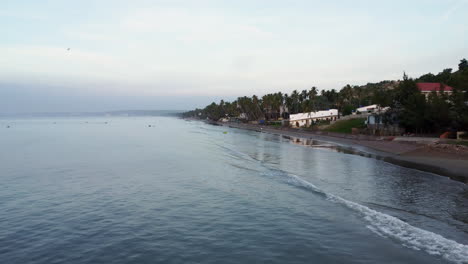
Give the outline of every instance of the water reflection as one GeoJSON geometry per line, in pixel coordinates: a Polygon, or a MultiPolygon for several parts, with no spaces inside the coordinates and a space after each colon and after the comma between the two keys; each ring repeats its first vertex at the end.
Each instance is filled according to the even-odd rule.
{"type": "Polygon", "coordinates": [[[465,195],[468,190],[466,185],[437,175],[395,165],[386,162],[385,158],[375,154],[366,153],[352,148],[332,144],[311,139],[257,133],[252,135],[256,137],[255,142],[243,137],[238,138],[236,147],[251,154],[256,159],[262,161],[265,165],[297,175],[318,186],[322,189],[350,200],[365,204],[370,207],[397,217],[424,229],[443,234],[452,239],[466,244],[468,240],[468,199],[465,195]],[[292,147],[301,146],[302,148],[292,147]]]}
{"type": "Polygon", "coordinates": [[[383,159],[383,157],[381,156],[357,150],[351,147],[344,147],[339,145],[331,144],[316,140],[295,137],[284,135],[282,135],[282,138],[289,140],[290,143],[298,145],[307,146],[315,148],[324,148],[332,150],[341,153],[357,155],[365,157],[379,159],[383,159]]]}

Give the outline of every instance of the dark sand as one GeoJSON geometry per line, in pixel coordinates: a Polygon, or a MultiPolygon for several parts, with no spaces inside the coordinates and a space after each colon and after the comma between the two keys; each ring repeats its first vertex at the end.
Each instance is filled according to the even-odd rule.
{"type": "Polygon", "coordinates": [[[224,123],[219,123],[220,125],[280,135],[287,137],[291,137],[316,140],[333,144],[349,150],[348,152],[356,154],[368,154],[368,156],[380,159],[398,165],[446,176],[456,180],[468,183],[468,151],[454,151],[451,149],[442,149],[428,143],[393,141],[388,140],[378,137],[359,135],[351,135],[332,133],[327,133],[287,128],[275,128],[250,124],[224,123]]]}

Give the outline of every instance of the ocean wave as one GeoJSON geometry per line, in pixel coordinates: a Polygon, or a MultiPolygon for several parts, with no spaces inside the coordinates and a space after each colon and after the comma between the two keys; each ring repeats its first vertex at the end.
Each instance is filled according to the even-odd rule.
{"type": "Polygon", "coordinates": [[[311,183],[304,180],[297,175],[287,174],[289,178],[288,182],[300,187],[304,187],[310,190],[323,195],[330,201],[336,203],[341,204],[350,209],[360,214],[369,223],[366,227],[380,236],[397,240],[404,246],[416,250],[422,250],[432,255],[440,256],[449,261],[461,264],[468,263],[468,245],[461,244],[435,233],[415,227],[397,218],[374,210],[358,203],[350,201],[335,195],[327,193],[311,183]]]}
{"type": "Polygon", "coordinates": [[[214,144],[223,150],[232,157],[243,160],[245,161],[258,163],[260,161],[258,161],[254,159],[250,156],[249,155],[242,152],[238,151],[232,146],[229,145],[225,143],[224,145],[214,143],[214,144]]]}
{"type": "Polygon", "coordinates": [[[240,165],[232,163],[228,163],[230,166],[240,169],[248,171],[260,173],[261,171],[255,169],[249,168],[245,166],[240,165]]]}
{"type": "Polygon", "coordinates": [[[231,154],[246,161],[255,162],[267,170],[269,175],[275,175],[281,177],[286,177],[288,183],[314,192],[321,195],[330,201],[344,206],[358,213],[369,223],[366,227],[373,232],[380,236],[398,241],[404,246],[416,250],[422,250],[432,255],[440,256],[445,259],[452,262],[461,264],[468,263],[468,245],[461,244],[437,234],[411,225],[393,216],[382,213],[360,204],[326,192],[309,182],[296,175],[290,173],[270,166],[261,161],[253,159],[251,156],[236,150],[233,146],[220,146],[231,154]]]}

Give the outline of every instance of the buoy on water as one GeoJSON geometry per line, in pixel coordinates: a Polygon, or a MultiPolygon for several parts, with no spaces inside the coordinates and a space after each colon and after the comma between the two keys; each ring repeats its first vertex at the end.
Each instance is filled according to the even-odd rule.
{"type": "Polygon", "coordinates": [[[224,130],[223,134],[227,134],[229,132],[225,131],[224,130]]]}

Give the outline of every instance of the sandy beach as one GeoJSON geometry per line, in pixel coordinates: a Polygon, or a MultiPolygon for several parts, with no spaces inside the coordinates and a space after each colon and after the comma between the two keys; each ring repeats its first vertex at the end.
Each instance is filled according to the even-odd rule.
{"type": "Polygon", "coordinates": [[[310,131],[288,128],[276,128],[251,124],[233,123],[217,123],[220,125],[236,128],[274,134],[301,139],[307,139],[316,140],[333,144],[342,148],[346,149],[351,153],[358,154],[380,159],[393,164],[442,175],[461,182],[468,183],[468,152],[465,148],[455,151],[456,147],[443,144],[441,145],[430,142],[406,141],[387,140],[383,138],[363,135],[355,135],[332,133],[326,133],[318,131],[310,131]]]}

